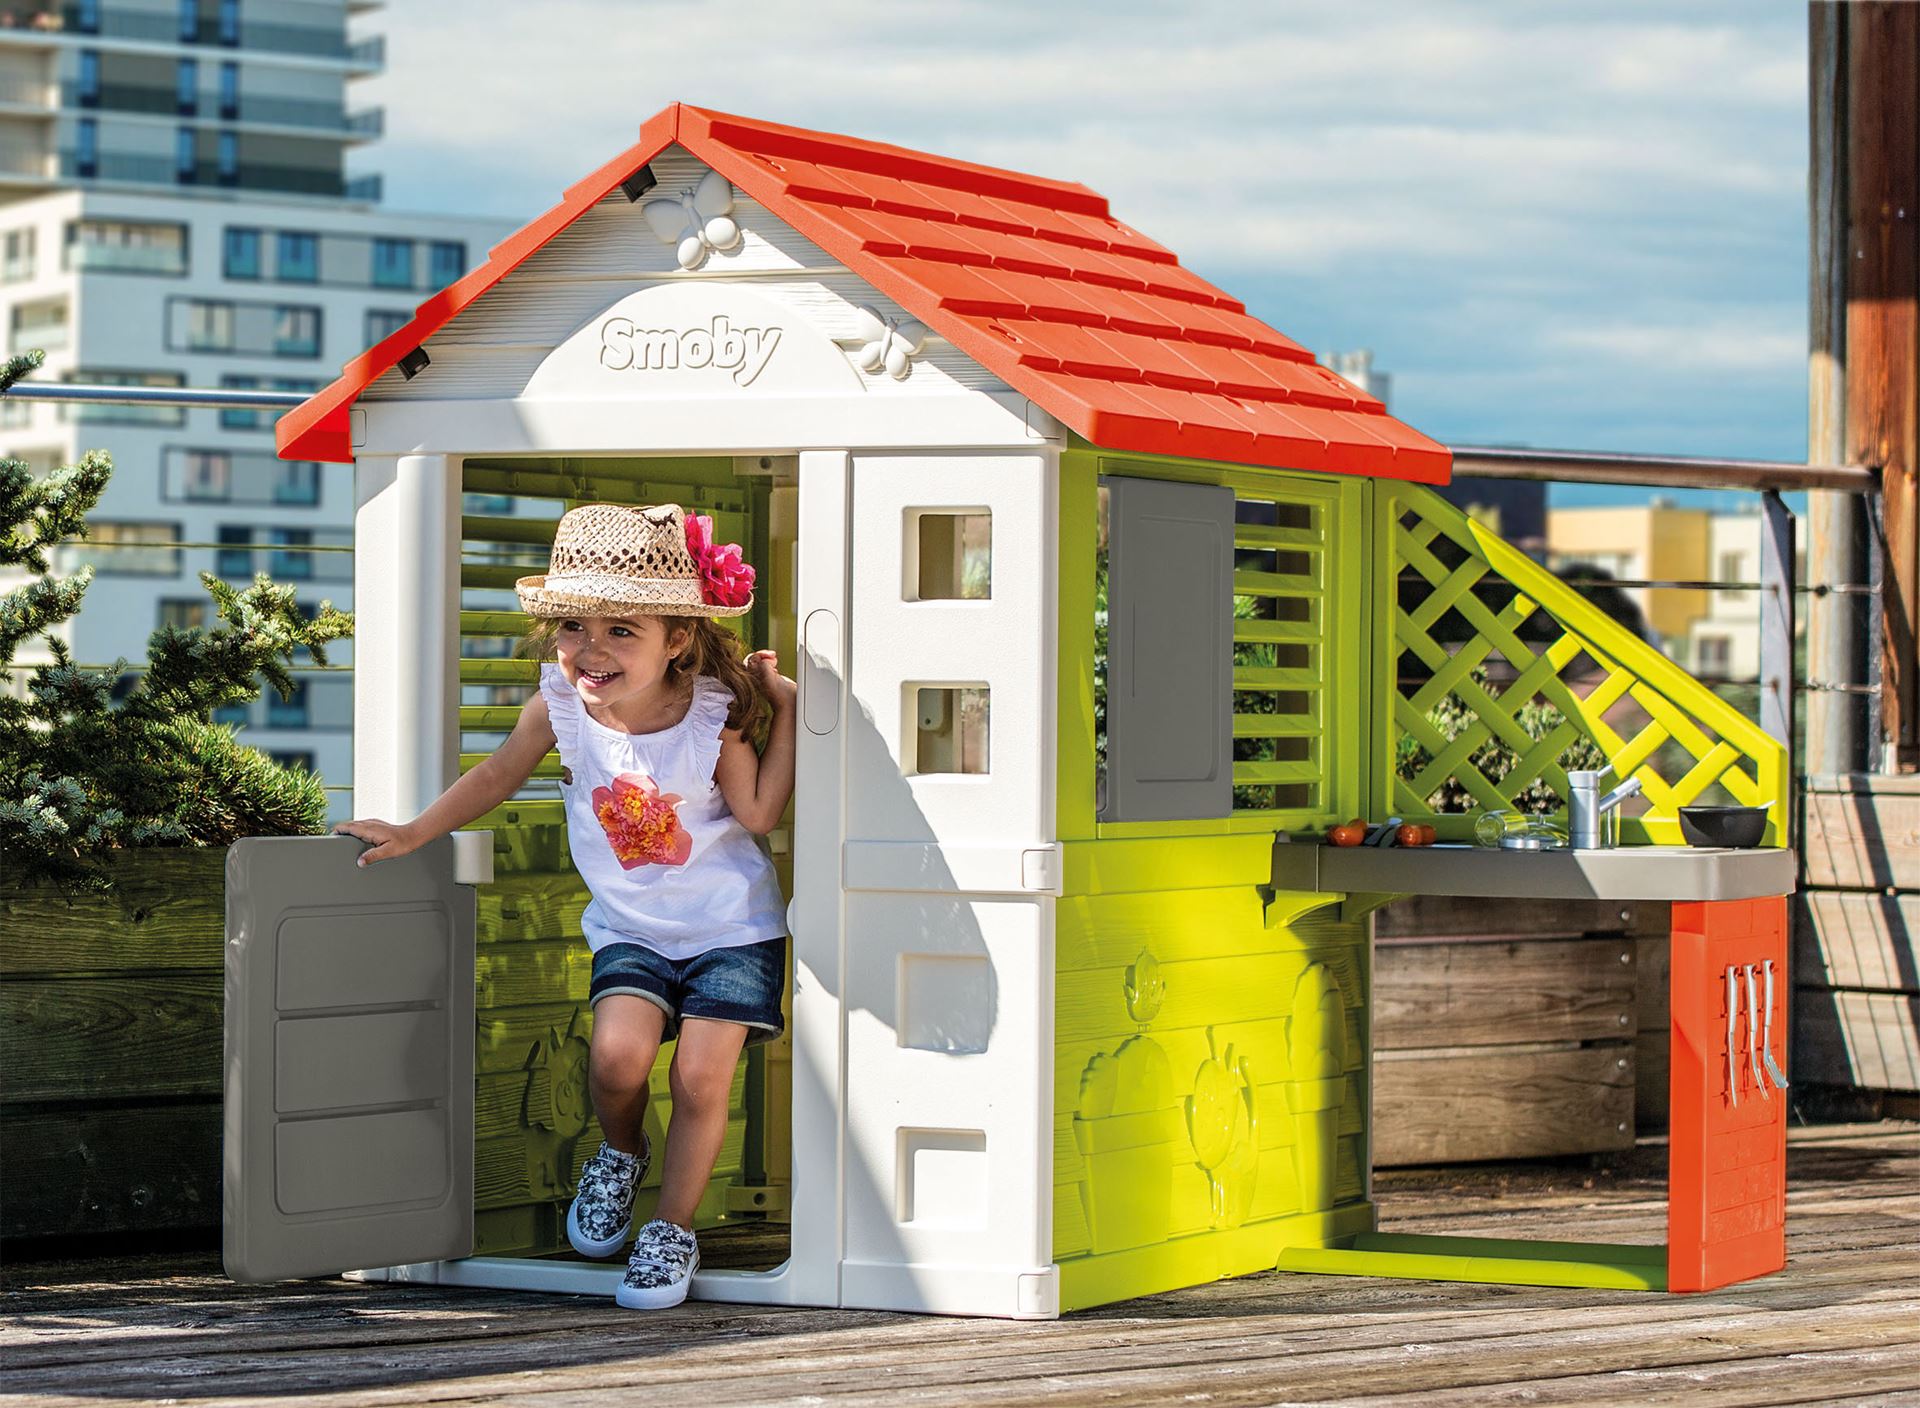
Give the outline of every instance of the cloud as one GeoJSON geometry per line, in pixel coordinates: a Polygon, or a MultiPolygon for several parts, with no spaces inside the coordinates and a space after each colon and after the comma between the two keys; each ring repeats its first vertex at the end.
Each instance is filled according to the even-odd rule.
{"type": "Polygon", "coordinates": [[[1794,456],[1802,445],[1777,408],[1804,404],[1805,20],[1801,8],[1703,0],[1628,0],[1542,7],[1528,0],[1372,0],[1367,4],[1033,0],[813,0],[808,4],[682,0],[464,0],[458,7],[411,0],[367,17],[388,39],[389,71],[363,91],[389,107],[388,138],[360,160],[385,172],[393,206],[530,217],[634,136],[638,122],[674,99],[1084,182],[1109,198],[1118,216],[1157,238],[1287,333],[1314,346],[1370,345],[1395,380],[1396,410],[1436,433],[1517,413],[1486,389],[1548,364],[1588,394],[1555,398],[1561,428],[1540,443],[1589,444],[1632,420],[1626,405],[1696,406],[1690,439],[1718,437],[1725,453],[1794,456]]]}
{"type": "Polygon", "coordinates": [[[1805,359],[1807,346],[1804,324],[1786,328],[1770,317],[1758,316],[1746,319],[1717,318],[1705,323],[1619,324],[1553,329],[1545,340],[1550,348],[1592,353],[1617,362],[1648,362],[1713,371],[1748,372],[1767,371],[1795,358],[1805,359]]]}

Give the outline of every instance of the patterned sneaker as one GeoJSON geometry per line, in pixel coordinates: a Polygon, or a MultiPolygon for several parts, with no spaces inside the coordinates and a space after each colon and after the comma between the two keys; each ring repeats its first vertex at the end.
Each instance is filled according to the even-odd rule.
{"type": "Polygon", "coordinates": [[[693,1274],[699,1266],[699,1251],[694,1234],[672,1223],[656,1219],[645,1224],[636,1237],[623,1281],[616,1290],[615,1301],[624,1308],[643,1309],[665,1308],[681,1303],[687,1296],[693,1274]]]}
{"type": "Polygon", "coordinates": [[[636,1186],[645,1175],[650,1158],[650,1145],[643,1141],[641,1153],[635,1156],[615,1149],[603,1141],[598,1150],[586,1161],[580,1176],[577,1194],[570,1207],[567,1222],[569,1242],[580,1255],[598,1258],[609,1257],[619,1250],[631,1230],[631,1209],[636,1186]]]}

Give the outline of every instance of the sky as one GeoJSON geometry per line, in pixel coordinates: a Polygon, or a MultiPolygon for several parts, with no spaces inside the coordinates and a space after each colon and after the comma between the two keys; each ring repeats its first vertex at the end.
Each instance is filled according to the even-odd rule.
{"type": "MultiPolygon", "coordinates": [[[[1806,449],[1806,10],[1794,0],[1370,0],[1366,2],[1002,0],[728,0],[397,0],[360,23],[387,36],[388,70],[352,95],[387,108],[387,135],[354,169],[384,172],[389,208],[529,219],[557,201],[564,188],[633,141],[640,121],[675,100],[1085,183],[1108,198],[1116,217],[1154,237],[1277,329],[1320,352],[1371,348],[1398,416],[1444,442],[1802,459],[1806,449]]],[[[1556,491],[1555,503],[1606,501],[1637,491],[1556,491]]]]}

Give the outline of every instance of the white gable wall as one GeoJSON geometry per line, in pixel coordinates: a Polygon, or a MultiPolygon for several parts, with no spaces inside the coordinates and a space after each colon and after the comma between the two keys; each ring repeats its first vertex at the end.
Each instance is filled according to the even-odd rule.
{"type": "Polygon", "coordinates": [[[650,163],[659,185],[637,204],[615,190],[426,342],[431,365],[410,381],[393,368],[361,395],[353,421],[357,454],[633,453],[923,445],[1000,445],[1060,437],[1059,425],[998,378],[930,331],[904,379],[858,367],[864,306],[884,319],[908,322],[900,307],[736,189],[732,213],[742,237],[734,250],[712,252],[696,270],[681,269],[674,244],[657,237],[641,206],[691,190],[709,168],[675,146],[650,163]],[[626,373],[593,366],[613,306],[637,294],[671,288],[676,327],[712,329],[711,319],[693,313],[699,288],[736,290],[777,318],[782,345],[754,385],[626,373]],[[777,373],[809,351],[837,355],[852,376],[797,384],[777,373]],[[599,375],[535,376],[571,337],[590,346],[571,360],[599,375]]]}

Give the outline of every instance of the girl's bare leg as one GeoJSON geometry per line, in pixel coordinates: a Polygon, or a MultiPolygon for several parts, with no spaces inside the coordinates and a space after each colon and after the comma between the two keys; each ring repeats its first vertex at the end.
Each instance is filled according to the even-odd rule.
{"type": "Polygon", "coordinates": [[[748,1029],[739,1023],[688,1017],[682,1021],[669,1074],[672,1110],[662,1167],[662,1184],[655,1216],[690,1230],[698,1204],[707,1188],[726,1133],[729,1101],[735,1071],[748,1029]]]}
{"type": "Polygon", "coordinates": [[[605,996],[595,1006],[589,1058],[589,1086],[593,1106],[608,1145],[625,1153],[636,1154],[641,1150],[642,1126],[648,1102],[648,1080],[661,1043],[667,1014],[657,1004],[631,994],[618,993],[605,996]]]}

